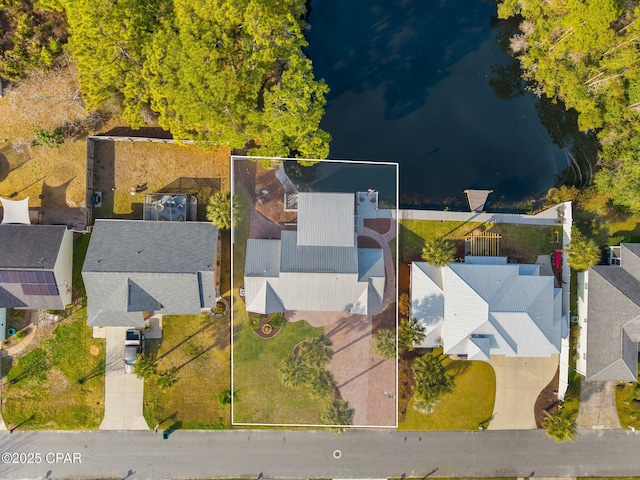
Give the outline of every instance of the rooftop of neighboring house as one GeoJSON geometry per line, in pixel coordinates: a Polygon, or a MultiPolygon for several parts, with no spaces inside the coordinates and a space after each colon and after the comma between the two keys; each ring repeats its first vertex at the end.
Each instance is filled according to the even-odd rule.
{"type": "Polygon", "coordinates": [[[428,347],[442,346],[445,354],[466,355],[468,359],[487,360],[493,355],[528,357],[546,357],[560,352],[562,334],[561,289],[554,287],[554,278],[550,276],[540,276],[539,264],[508,264],[505,257],[483,257],[479,258],[468,256],[465,263],[453,263],[445,267],[435,267],[425,262],[413,262],[411,269],[411,314],[426,326],[426,338],[421,346],[428,347]]]}
{"type": "Polygon", "coordinates": [[[588,300],[586,381],[637,381],[638,369],[638,341],[640,341],[640,244],[620,244],[620,265],[599,265],[589,269],[587,290],[588,300]]]}
{"type": "Polygon", "coordinates": [[[88,298],[87,324],[94,326],[140,326],[144,325],[142,312],[155,312],[169,314],[194,314],[215,305],[216,299],[213,273],[216,265],[216,248],[219,229],[210,223],[198,222],[151,222],[139,220],[97,220],[93,228],[90,242],[82,272],[88,298]]]}

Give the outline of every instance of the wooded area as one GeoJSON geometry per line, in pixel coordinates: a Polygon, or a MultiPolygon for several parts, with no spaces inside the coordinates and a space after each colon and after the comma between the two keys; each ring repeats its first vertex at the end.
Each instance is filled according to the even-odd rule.
{"type": "Polygon", "coordinates": [[[535,82],[540,93],[563,102],[566,106],[578,111],[578,123],[581,130],[595,132],[600,143],[599,168],[594,180],[599,191],[608,196],[613,205],[624,211],[640,213],[640,88],[640,23],[637,18],[640,12],[637,2],[609,0],[562,0],[550,2],[543,0],[503,0],[498,7],[498,13],[501,18],[517,17],[521,19],[520,33],[511,38],[511,48],[521,61],[524,77],[535,82]]]}
{"type": "Polygon", "coordinates": [[[233,149],[251,146],[253,154],[326,158],[330,135],[318,127],[324,111],[327,86],[314,78],[311,62],[303,53],[306,4],[303,0],[206,0],[199,2],[188,0],[116,0],[0,0],[0,76],[16,81],[34,71],[54,64],[68,35],[67,49],[76,63],[83,100],[89,110],[102,109],[121,115],[134,129],[155,121],[179,140],[192,140],[204,148],[214,145],[226,145],[233,149]]]}

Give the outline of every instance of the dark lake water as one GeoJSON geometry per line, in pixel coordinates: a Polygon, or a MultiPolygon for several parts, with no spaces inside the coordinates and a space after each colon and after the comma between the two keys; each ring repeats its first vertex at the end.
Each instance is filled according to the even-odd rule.
{"type": "MultiPolygon", "coordinates": [[[[494,189],[490,199],[514,202],[540,195],[553,185],[568,166],[570,154],[555,144],[539,117],[536,107],[537,97],[526,92],[508,100],[498,97],[490,82],[498,68],[512,64],[513,59],[502,51],[497,39],[501,31],[495,19],[495,4],[480,0],[312,0],[307,36],[310,46],[305,50],[313,62],[316,77],[325,79],[330,88],[325,116],[321,126],[333,136],[330,158],[400,162],[400,200],[403,205],[440,205],[463,200],[463,190],[470,188],[494,189]]],[[[389,185],[369,184],[384,193],[389,185]]],[[[322,181],[339,181],[335,173],[322,181]]]]}

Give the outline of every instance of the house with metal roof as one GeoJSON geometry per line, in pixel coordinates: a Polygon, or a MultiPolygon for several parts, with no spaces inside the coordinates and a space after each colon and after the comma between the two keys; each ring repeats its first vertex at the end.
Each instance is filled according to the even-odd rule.
{"type": "Polygon", "coordinates": [[[640,244],[624,244],[620,245],[617,264],[595,266],[584,272],[579,281],[579,304],[578,315],[580,319],[581,337],[578,349],[581,357],[577,364],[577,371],[584,375],[587,381],[615,381],[636,382],[638,377],[638,343],[640,339],[640,244]],[[586,332],[586,345],[583,344],[586,332]]]}
{"type": "Polygon", "coordinates": [[[560,353],[563,328],[568,333],[568,326],[561,310],[562,289],[554,287],[554,276],[540,276],[540,265],[508,264],[506,257],[479,257],[467,256],[464,263],[454,263],[444,267],[436,267],[424,262],[414,262],[411,266],[411,315],[424,325],[426,336],[420,347],[428,348],[443,347],[444,354],[454,354],[470,360],[489,360],[492,355],[502,355],[512,357],[546,357],[560,353]]]}
{"type": "Polygon", "coordinates": [[[280,239],[248,239],[244,277],[245,298],[247,311],[264,314],[289,310],[346,311],[357,314],[372,315],[382,311],[385,276],[383,253],[381,249],[367,248],[358,248],[355,227],[355,195],[348,193],[313,193],[299,192],[298,197],[298,222],[296,231],[282,231],[280,239]]]}
{"type": "Polygon", "coordinates": [[[82,274],[88,298],[87,321],[88,326],[111,326],[144,327],[144,319],[154,314],[199,314],[203,309],[215,307],[217,299],[216,287],[218,230],[213,224],[201,222],[151,222],[140,220],[96,220],[83,267],[82,274]]]}
{"type": "Polygon", "coordinates": [[[48,309],[61,310],[71,303],[73,240],[72,232],[63,225],[43,225],[1,224],[0,230],[0,308],[48,309]]]}

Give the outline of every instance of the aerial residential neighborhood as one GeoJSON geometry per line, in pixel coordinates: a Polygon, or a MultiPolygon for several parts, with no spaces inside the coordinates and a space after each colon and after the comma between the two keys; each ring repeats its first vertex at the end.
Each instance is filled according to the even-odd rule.
{"type": "Polygon", "coordinates": [[[464,2],[295,0],[178,0],[140,1],[0,0],[0,479],[220,479],[571,478],[636,478],[640,473],[640,175],[638,167],[640,8],[637,1],[593,0],[464,2]]]}

